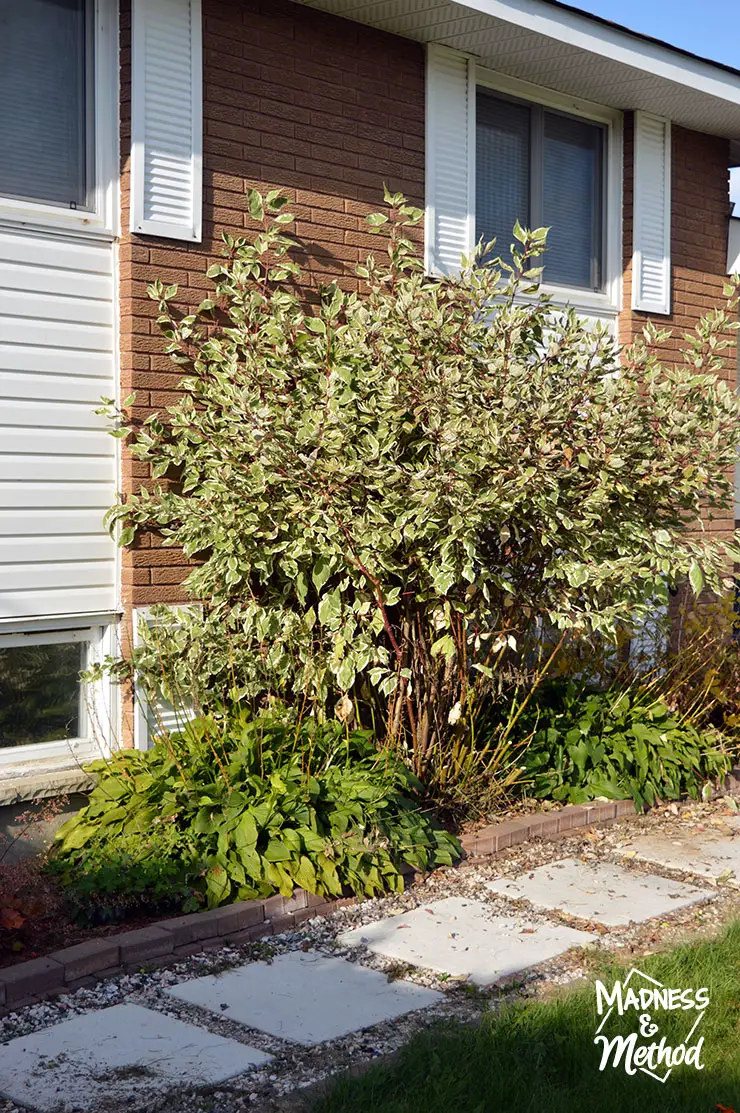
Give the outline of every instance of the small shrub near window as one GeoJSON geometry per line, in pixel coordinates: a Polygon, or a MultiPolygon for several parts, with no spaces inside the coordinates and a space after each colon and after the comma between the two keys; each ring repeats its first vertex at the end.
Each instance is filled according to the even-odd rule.
{"type": "Polygon", "coordinates": [[[349,891],[360,896],[403,890],[402,867],[409,866],[423,871],[451,863],[459,854],[459,843],[420,808],[420,784],[399,758],[379,751],[368,731],[347,731],[338,723],[320,724],[277,714],[253,717],[241,709],[225,718],[206,716],[191,723],[180,733],[162,738],[149,752],[126,752],[92,766],[99,778],[88,805],[59,831],[52,865],[79,905],[90,899],[105,904],[112,886],[116,908],[127,894],[155,902],[174,886],[181,894],[184,911],[277,892],[290,896],[296,886],[332,898],[349,891]]]}
{"type": "Polygon", "coordinates": [[[177,840],[168,838],[142,841],[141,835],[131,836],[122,835],[114,844],[93,843],[78,857],[74,869],[70,868],[70,861],[63,856],[53,855],[47,863],[46,872],[54,877],[60,885],[68,918],[77,925],[85,927],[120,923],[154,915],[164,916],[177,913],[185,907],[194,909],[200,906],[196,888],[189,883],[187,872],[176,858],[177,840]]]}
{"type": "Polygon", "coordinates": [[[527,716],[531,738],[524,752],[524,763],[534,796],[576,805],[600,797],[611,799],[633,799],[637,809],[660,800],[676,800],[685,794],[698,799],[704,786],[727,775],[734,761],[716,731],[698,731],[691,722],[672,712],[651,693],[631,689],[600,692],[588,691],[572,683],[543,689],[527,716]]]}

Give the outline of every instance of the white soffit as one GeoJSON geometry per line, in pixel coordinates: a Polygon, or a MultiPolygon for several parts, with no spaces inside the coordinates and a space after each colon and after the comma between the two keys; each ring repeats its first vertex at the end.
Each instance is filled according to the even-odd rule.
{"type": "Polygon", "coordinates": [[[538,0],[470,0],[465,4],[442,0],[298,0],[308,6],[424,43],[435,42],[475,56],[481,64],[504,74],[580,98],[623,110],[640,109],[664,116],[688,128],[734,139],[733,161],[740,162],[740,73],[736,72],[570,9],[538,0]]]}

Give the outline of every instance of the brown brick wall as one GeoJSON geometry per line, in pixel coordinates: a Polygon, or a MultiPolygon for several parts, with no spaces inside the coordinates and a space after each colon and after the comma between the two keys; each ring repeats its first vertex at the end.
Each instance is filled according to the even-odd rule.
{"type": "MultiPolygon", "coordinates": [[[[179,372],[166,355],[154,321],[155,307],[146,296],[146,284],[157,278],[179,285],[181,303],[196,306],[210,285],[204,274],[209,263],[220,255],[222,232],[240,233],[249,227],[246,192],[251,187],[284,190],[297,217],[292,232],[301,244],[307,284],[337,278],[345,287],[353,284],[353,268],[378,244],[364,229],[364,216],[381,206],[384,182],[422,205],[424,188],[424,55],[422,46],[283,0],[203,0],[204,64],[204,242],[196,245],[129,233],[130,65],[130,5],[124,0],[121,19],[121,66],[122,236],[120,248],[122,395],[137,391],[134,415],[141,416],[173,401],[179,372]]],[[[162,547],[156,538],[144,537],[123,558],[122,580],[125,606],[182,601],[186,563],[178,551],[162,547]]],[[[127,490],[148,479],[146,466],[124,458],[123,482],[127,490]]]]}
{"type": "MultiPolygon", "coordinates": [[[[658,316],[653,319],[658,327],[672,329],[674,334],[659,350],[665,362],[680,362],[683,332],[691,331],[704,313],[722,303],[726,274],[729,203],[729,144],[727,140],[699,133],[672,125],[672,188],[671,199],[672,313],[670,317],[658,316]]],[[[629,344],[645,325],[649,315],[631,310],[633,211],[633,116],[626,113],[624,133],[623,300],[624,309],[619,318],[619,338],[621,345],[629,344]]],[[[717,516],[705,525],[711,532],[729,536],[735,525],[729,511],[726,516],[717,516]]],[[[724,361],[726,380],[735,386],[737,358],[733,347],[724,361]]]]}

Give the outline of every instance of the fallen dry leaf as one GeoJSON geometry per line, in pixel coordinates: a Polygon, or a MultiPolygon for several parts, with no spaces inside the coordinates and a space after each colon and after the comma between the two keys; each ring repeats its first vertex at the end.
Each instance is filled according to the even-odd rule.
{"type": "Polygon", "coordinates": [[[20,912],[14,909],[7,908],[0,911],[0,924],[7,930],[16,930],[23,926],[25,918],[20,912]]]}

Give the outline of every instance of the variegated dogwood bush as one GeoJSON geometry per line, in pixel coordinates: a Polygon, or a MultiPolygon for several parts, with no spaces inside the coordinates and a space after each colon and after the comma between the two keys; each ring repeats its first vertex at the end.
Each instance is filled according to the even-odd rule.
{"type": "Polygon", "coordinates": [[[128,398],[113,431],[126,439],[132,456],[149,464],[154,483],[122,498],[108,516],[123,545],[152,530],[195,561],[185,586],[195,605],[172,618],[164,608],[136,657],[136,668],[207,710],[236,700],[259,704],[271,695],[316,712],[373,727],[379,740],[399,745],[420,777],[469,729],[469,707],[521,656],[535,629],[612,637],[619,624],[638,624],[681,580],[720,593],[735,552],[705,529],[712,514],[732,506],[732,473],[740,442],[739,402],[719,376],[737,308],[736,285],[727,286],[728,306],[709,313],[685,342],[681,364],[667,367],[654,352],[667,336],[649,325],[641,342],[620,355],[611,337],[551,303],[539,290],[538,256],[546,256],[546,230],[515,230],[512,248],[485,244],[451,277],[428,276],[414,241],[423,215],[396,194],[367,223],[385,242],[358,272],[354,290],[334,282],[308,297],[286,228],[292,219],[283,197],[250,193],[254,233],[226,240],[224,259],[208,271],[215,289],[194,314],[177,312],[177,287],[151,286],[168,352],[182,370],[181,398],[163,412],[134,421],[128,398]]]}

